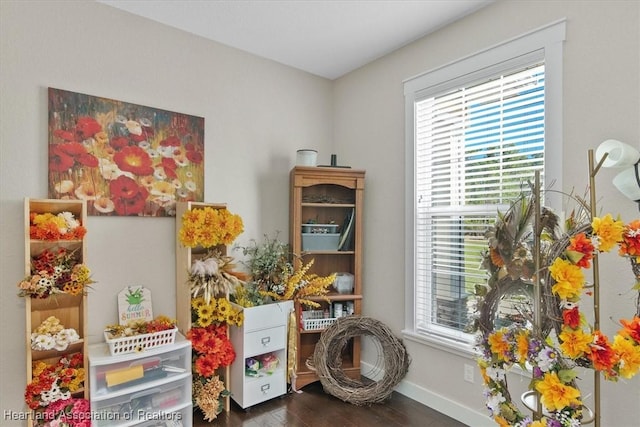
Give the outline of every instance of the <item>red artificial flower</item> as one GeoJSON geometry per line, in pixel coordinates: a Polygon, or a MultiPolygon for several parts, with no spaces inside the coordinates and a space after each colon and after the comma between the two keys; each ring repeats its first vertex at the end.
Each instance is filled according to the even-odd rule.
{"type": "Polygon", "coordinates": [[[620,244],[619,255],[626,255],[634,257],[640,257],[640,219],[631,221],[627,226],[626,224],[623,234],[623,240],[620,244]]]}
{"type": "Polygon", "coordinates": [[[563,310],[562,316],[563,318],[563,324],[573,329],[577,329],[580,324],[580,313],[578,307],[576,307],[567,310],[563,310]]]}
{"type": "Polygon", "coordinates": [[[66,154],[56,146],[51,146],[49,153],[49,170],[57,172],[64,172],[72,168],[74,164],[74,159],[70,156],[66,154]]]}
{"type": "Polygon", "coordinates": [[[81,136],[82,139],[86,139],[91,137],[102,130],[102,126],[94,119],[91,117],[85,117],[87,116],[78,118],[76,125],[76,133],[81,136]]]}
{"type": "Polygon", "coordinates": [[[198,374],[204,377],[210,377],[215,374],[215,370],[220,367],[220,363],[217,357],[212,354],[205,354],[198,357],[195,362],[195,369],[198,374]]]}
{"type": "Polygon", "coordinates": [[[129,139],[123,136],[119,136],[119,137],[112,138],[109,143],[111,147],[112,147],[117,150],[119,150],[129,145],[129,139]]]}
{"type": "Polygon", "coordinates": [[[146,151],[137,146],[128,146],[125,147],[114,155],[114,160],[118,167],[123,171],[130,172],[136,175],[141,176],[152,175],[153,173],[152,160],[146,151]]]}
{"type": "Polygon", "coordinates": [[[583,233],[579,233],[570,239],[570,244],[568,250],[578,252],[583,254],[582,258],[576,262],[576,265],[582,268],[590,268],[590,262],[593,257],[594,247],[591,240],[583,233]]]}
{"type": "Polygon", "coordinates": [[[612,368],[618,361],[619,357],[612,348],[608,340],[608,338],[599,331],[595,331],[594,334],[594,340],[590,347],[590,351],[587,356],[593,362],[594,369],[602,371],[610,375],[614,375],[612,368]]]}
{"type": "Polygon", "coordinates": [[[624,336],[634,340],[636,343],[640,344],[640,317],[636,316],[630,321],[628,321],[623,319],[620,321],[623,326],[623,328],[619,333],[624,336]]]}

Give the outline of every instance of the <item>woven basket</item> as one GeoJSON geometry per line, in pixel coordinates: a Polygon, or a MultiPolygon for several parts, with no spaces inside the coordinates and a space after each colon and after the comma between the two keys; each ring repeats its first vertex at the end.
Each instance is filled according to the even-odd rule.
{"type": "Polygon", "coordinates": [[[141,334],[127,337],[113,338],[109,338],[108,334],[105,330],[105,340],[109,347],[110,352],[112,356],[144,351],[153,348],[171,344],[175,342],[176,333],[178,329],[177,328],[146,334],[141,334]]]}

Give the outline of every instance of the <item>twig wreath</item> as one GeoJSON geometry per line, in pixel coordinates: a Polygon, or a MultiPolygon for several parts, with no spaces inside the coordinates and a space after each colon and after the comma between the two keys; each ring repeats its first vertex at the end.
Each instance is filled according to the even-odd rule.
{"type": "Polygon", "coordinates": [[[325,391],[330,394],[346,402],[358,406],[369,405],[382,402],[389,398],[394,388],[406,375],[410,362],[410,358],[403,343],[394,335],[391,330],[380,321],[366,317],[344,317],[338,319],[322,333],[320,339],[316,345],[314,355],[314,366],[325,391]],[[347,344],[348,340],[358,336],[371,336],[379,341],[384,355],[384,375],[382,379],[368,383],[363,382],[349,378],[342,369],[342,353],[347,344]]]}
{"type": "Polygon", "coordinates": [[[612,340],[588,323],[584,314],[580,312],[580,301],[583,294],[591,295],[590,287],[582,270],[590,268],[593,257],[617,249],[618,254],[630,260],[636,280],[635,290],[640,290],[640,220],[634,220],[627,224],[609,214],[591,219],[585,212],[585,203],[579,200],[579,208],[561,225],[558,216],[548,209],[541,207],[537,230],[533,223],[537,207],[533,196],[522,195],[505,214],[499,214],[494,225],[487,232],[489,243],[485,252],[483,266],[490,274],[486,290],[479,293],[477,328],[481,355],[478,360],[485,386],[486,404],[493,419],[501,426],[571,427],[580,425],[586,413],[576,381],[577,374],[574,369],[579,366],[602,372],[607,380],[616,381],[619,377],[630,378],[640,372],[640,295],[637,301],[637,312],[631,320],[620,320],[621,328],[612,340]],[[530,391],[539,395],[542,413],[533,416],[522,413],[510,396],[506,374],[515,365],[532,372],[530,391]],[[541,318],[538,325],[533,321],[532,299],[510,305],[506,315],[498,313],[501,301],[515,291],[531,296],[536,279],[539,274],[541,318]],[[537,270],[533,254],[535,237],[539,241],[537,270]],[[510,324],[497,325],[500,315],[510,324]]]}

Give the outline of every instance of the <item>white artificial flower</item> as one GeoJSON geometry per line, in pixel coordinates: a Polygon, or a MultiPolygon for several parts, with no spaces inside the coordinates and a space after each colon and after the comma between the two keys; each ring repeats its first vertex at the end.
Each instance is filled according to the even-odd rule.
{"type": "Polygon", "coordinates": [[[32,349],[41,351],[53,349],[55,345],[55,341],[53,337],[47,334],[39,334],[34,341],[32,338],[32,349]]]}
{"type": "Polygon", "coordinates": [[[493,413],[500,413],[500,405],[501,403],[506,401],[505,397],[499,392],[497,393],[489,396],[487,400],[487,406],[492,412],[493,413]]]}
{"type": "Polygon", "coordinates": [[[204,276],[206,272],[206,268],[204,262],[201,260],[195,260],[192,265],[191,268],[190,273],[193,275],[204,276]]]}
{"type": "Polygon", "coordinates": [[[78,227],[80,224],[78,220],[74,218],[73,214],[70,212],[66,211],[58,214],[59,217],[63,218],[69,230],[72,230],[78,227]]]}
{"type": "Polygon", "coordinates": [[[206,274],[212,276],[217,274],[219,269],[218,263],[216,259],[214,258],[209,258],[204,261],[205,270],[206,274]]]}
{"type": "Polygon", "coordinates": [[[498,381],[502,381],[505,379],[506,375],[506,370],[504,369],[490,366],[486,368],[486,374],[492,379],[497,382],[498,381]]]}

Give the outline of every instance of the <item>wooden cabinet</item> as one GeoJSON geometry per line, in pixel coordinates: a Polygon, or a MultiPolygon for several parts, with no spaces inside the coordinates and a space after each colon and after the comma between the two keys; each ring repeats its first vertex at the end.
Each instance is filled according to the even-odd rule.
{"type": "Polygon", "coordinates": [[[293,309],[293,301],[284,301],[265,305],[247,308],[235,307],[244,311],[244,322],[242,326],[230,328],[230,338],[236,353],[236,359],[231,366],[230,379],[231,398],[243,409],[265,401],[285,394],[287,386],[287,339],[289,315],[293,309]],[[247,370],[247,366],[253,363],[263,363],[261,369],[247,370]]]}
{"type": "MultiPolygon", "coordinates": [[[[321,298],[314,299],[322,305],[319,310],[308,311],[296,304],[296,315],[300,323],[297,336],[297,367],[294,388],[301,388],[318,379],[312,364],[313,354],[323,328],[331,324],[341,307],[343,314],[360,315],[362,306],[362,251],[363,239],[362,226],[365,171],[346,168],[318,167],[295,167],[290,174],[290,242],[293,253],[303,256],[297,263],[315,259],[311,272],[324,276],[333,273],[345,273],[353,279],[353,288],[347,293],[339,293],[335,290],[328,296],[330,303],[321,298]],[[309,223],[330,226],[309,227],[309,223]],[[332,228],[337,223],[337,230],[332,228]]],[[[343,353],[342,369],[349,378],[360,379],[360,340],[357,336],[347,344],[343,353]]]]}
{"type": "Polygon", "coordinates": [[[162,425],[181,426],[187,427],[192,425],[191,343],[178,333],[175,343],[157,347],[141,352],[112,356],[106,343],[89,345],[89,373],[91,388],[91,407],[94,427],[107,426],[112,427],[137,426],[141,427],[162,425]]]}

